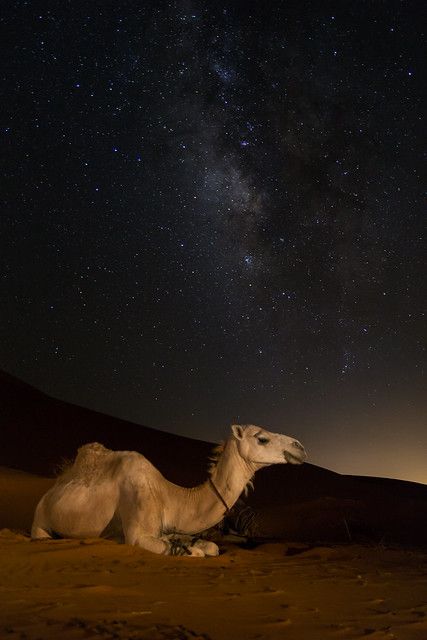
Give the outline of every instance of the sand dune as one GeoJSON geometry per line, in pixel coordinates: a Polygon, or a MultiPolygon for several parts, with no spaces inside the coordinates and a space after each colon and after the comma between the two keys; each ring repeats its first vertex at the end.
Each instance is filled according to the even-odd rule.
{"type": "Polygon", "coordinates": [[[19,531],[27,534],[30,530],[35,508],[40,498],[50,487],[55,480],[51,478],[45,478],[6,468],[0,467],[0,529],[6,527],[19,531]]]}

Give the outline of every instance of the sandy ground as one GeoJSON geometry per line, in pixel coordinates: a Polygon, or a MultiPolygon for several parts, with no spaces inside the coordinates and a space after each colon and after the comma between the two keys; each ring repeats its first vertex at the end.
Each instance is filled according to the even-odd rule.
{"type": "Polygon", "coordinates": [[[0,638],[27,640],[73,640],[93,638],[146,640],[201,638],[215,640],[260,639],[318,640],[364,638],[377,639],[427,640],[427,553],[392,548],[352,546],[310,548],[300,544],[267,543],[248,551],[227,541],[219,558],[204,559],[157,556],[133,547],[102,540],[31,542],[27,536],[4,529],[0,533],[0,638]]]}

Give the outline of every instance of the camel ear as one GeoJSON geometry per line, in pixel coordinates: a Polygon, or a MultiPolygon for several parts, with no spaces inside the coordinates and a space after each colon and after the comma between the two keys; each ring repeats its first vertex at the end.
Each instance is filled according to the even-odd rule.
{"type": "Polygon", "coordinates": [[[236,439],[241,440],[243,439],[243,427],[240,425],[231,425],[231,429],[233,434],[236,439]]]}

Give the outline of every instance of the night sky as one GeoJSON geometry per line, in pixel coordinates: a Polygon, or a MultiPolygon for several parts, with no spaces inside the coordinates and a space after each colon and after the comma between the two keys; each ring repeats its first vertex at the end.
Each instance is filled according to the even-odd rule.
{"type": "Polygon", "coordinates": [[[425,385],[426,342],[423,184],[421,174],[423,150],[423,3],[388,0],[320,2],[239,2],[203,1],[31,2],[5,2],[1,23],[3,34],[0,259],[1,266],[0,367],[56,397],[154,427],[202,439],[220,440],[231,422],[253,422],[298,438],[306,445],[311,462],[342,472],[398,477],[427,482],[427,419],[425,385]]]}

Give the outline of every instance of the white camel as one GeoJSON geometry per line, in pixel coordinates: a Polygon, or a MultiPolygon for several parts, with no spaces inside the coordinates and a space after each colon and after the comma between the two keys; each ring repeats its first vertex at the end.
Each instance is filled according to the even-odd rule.
{"type": "Polygon", "coordinates": [[[138,546],[158,554],[186,554],[194,556],[213,556],[219,553],[218,546],[212,542],[200,539],[188,545],[176,544],[176,535],[198,534],[216,525],[233,506],[257,470],[272,464],[283,463],[301,464],[307,457],[303,446],[294,438],[271,432],[254,425],[232,425],[230,438],[220,447],[209,471],[209,477],[203,484],[193,488],[180,487],[170,482],[140,453],[128,451],[112,451],[97,443],[88,444],[80,448],[73,464],[57,480],[55,484],[41,499],[36,508],[31,534],[33,539],[46,539],[54,535],[71,538],[100,537],[114,521],[119,524],[125,543],[138,546]]]}

